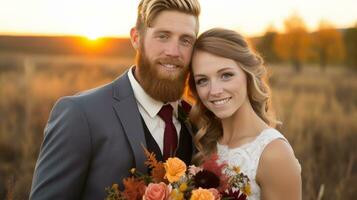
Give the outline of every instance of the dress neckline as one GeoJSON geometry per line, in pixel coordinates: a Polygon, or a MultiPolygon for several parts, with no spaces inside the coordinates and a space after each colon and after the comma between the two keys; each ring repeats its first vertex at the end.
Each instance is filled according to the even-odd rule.
{"type": "Polygon", "coordinates": [[[233,151],[238,149],[242,149],[254,143],[258,140],[258,138],[262,136],[264,132],[265,132],[269,130],[270,130],[274,129],[273,130],[275,129],[270,127],[265,129],[264,129],[251,141],[243,144],[236,147],[231,147],[233,148],[228,147],[228,145],[220,144],[217,140],[217,144],[218,148],[222,148],[227,150],[229,151],[233,151]]]}

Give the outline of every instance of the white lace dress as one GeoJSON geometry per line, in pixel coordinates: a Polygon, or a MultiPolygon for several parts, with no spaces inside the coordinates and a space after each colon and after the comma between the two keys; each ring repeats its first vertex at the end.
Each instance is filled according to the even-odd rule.
{"type": "Polygon", "coordinates": [[[242,172],[249,177],[251,186],[251,192],[252,192],[250,196],[248,196],[248,200],[260,200],[260,188],[255,179],[259,162],[259,160],[264,149],[269,143],[276,139],[282,139],[287,141],[286,139],[280,132],[273,128],[269,128],[262,131],[253,141],[236,148],[231,149],[224,145],[217,143],[217,151],[219,158],[219,162],[225,162],[232,166],[239,166],[242,172]]]}

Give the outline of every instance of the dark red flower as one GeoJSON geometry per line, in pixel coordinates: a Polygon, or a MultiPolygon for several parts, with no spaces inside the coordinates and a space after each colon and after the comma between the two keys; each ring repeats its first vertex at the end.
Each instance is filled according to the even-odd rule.
{"type": "Polygon", "coordinates": [[[224,192],[222,195],[222,199],[237,200],[245,200],[247,199],[247,195],[243,194],[245,193],[240,192],[240,190],[233,191],[231,187],[229,190],[224,192]]]}
{"type": "Polygon", "coordinates": [[[206,189],[212,188],[216,188],[219,187],[220,183],[220,180],[218,176],[214,173],[210,171],[206,170],[203,170],[199,172],[194,176],[194,185],[198,188],[200,187],[206,189]]]}
{"type": "Polygon", "coordinates": [[[208,170],[216,174],[216,176],[221,177],[223,174],[223,170],[227,165],[227,163],[218,164],[218,156],[217,154],[213,154],[206,158],[202,164],[202,168],[206,170],[208,170]]]}
{"type": "Polygon", "coordinates": [[[227,167],[229,165],[225,162],[219,164],[218,162],[218,158],[219,158],[217,154],[212,154],[206,158],[202,164],[201,168],[202,167],[205,170],[212,172],[220,179],[219,187],[215,187],[220,191],[224,191],[229,188],[229,182],[228,184],[229,177],[225,174],[223,173],[223,169],[227,167]]]}

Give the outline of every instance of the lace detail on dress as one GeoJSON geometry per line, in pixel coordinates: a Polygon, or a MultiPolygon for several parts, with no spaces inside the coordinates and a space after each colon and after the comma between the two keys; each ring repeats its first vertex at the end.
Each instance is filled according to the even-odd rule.
{"type": "Polygon", "coordinates": [[[245,144],[239,147],[230,149],[226,145],[222,145],[217,142],[217,153],[219,157],[219,162],[227,162],[227,164],[234,166],[239,166],[242,172],[248,176],[250,180],[251,184],[251,188],[252,194],[247,198],[250,200],[260,200],[260,188],[255,179],[260,157],[265,147],[271,142],[276,139],[282,139],[286,141],[286,139],[280,132],[273,128],[269,128],[264,130],[251,142],[245,144]]]}

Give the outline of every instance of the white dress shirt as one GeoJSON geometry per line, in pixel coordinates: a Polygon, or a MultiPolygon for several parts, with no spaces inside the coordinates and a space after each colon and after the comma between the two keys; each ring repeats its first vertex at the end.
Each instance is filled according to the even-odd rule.
{"type": "MultiPolygon", "coordinates": [[[[129,80],[133,90],[137,103],[140,113],[148,129],[152,135],[159,147],[163,154],[163,144],[164,138],[165,122],[158,116],[158,112],[159,112],[164,103],[156,100],[149,96],[135,78],[134,75],[134,71],[135,65],[129,69],[128,74],[129,80]]],[[[177,118],[178,116],[178,107],[179,101],[174,102],[169,102],[173,108],[173,122],[177,132],[179,139],[179,134],[181,129],[181,125],[177,118]]]]}

